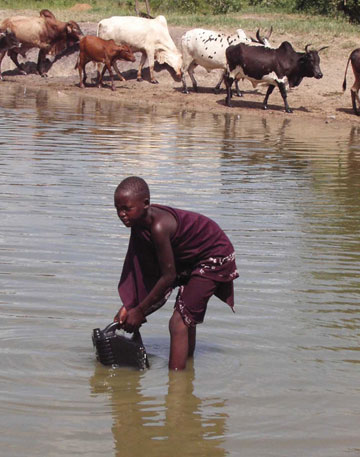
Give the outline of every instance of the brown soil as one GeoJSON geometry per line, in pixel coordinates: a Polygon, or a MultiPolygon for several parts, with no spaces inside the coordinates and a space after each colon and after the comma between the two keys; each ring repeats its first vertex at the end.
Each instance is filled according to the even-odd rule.
{"type": "MultiPolygon", "coordinates": [[[[331,43],[322,43],[331,47],[321,53],[321,67],[324,77],[320,80],[305,78],[299,87],[289,91],[288,96],[289,105],[293,110],[293,114],[284,113],[283,102],[278,91],[274,91],[270,98],[268,111],[262,111],[262,102],[267,88],[259,87],[255,91],[248,81],[240,83],[245,95],[241,98],[233,97],[233,109],[224,105],[225,93],[224,88],[218,95],[214,94],[213,89],[219,78],[220,73],[216,71],[208,73],[199,66],[194,72],[199,86],[199,92],[182,93],[182,82],[176,80],[165,66],[155,66],[156,74],[159,84],[150,84],[148,69],[144,69],[142,82],[136,81],[136,71],[139,60],[139,53],[135,63],[119,62],[119,67],[127,81],[115,80],[116,92],[110,91],[109,79],[105,78],[105,86],[99,89],[93,86],[82,89],[78,88],[79,79],[78,72],[74,68],[78,53],[76,52],[57,61],[50,68],[47,79],[35,74],[35,64],[38,50],[31,50],[23,61],[29,74],[22,76],[6,56],[2,64],[3,80],[0,85],[4,91],[8,85],[18,84],[33,88],[46,88],[67,93],[104,99],[126,101],[134,105],[147,105],[178,106],[180,110],[199,111],[215,113],[248,113],[266,116],[291,116],[291,118],[316,118],[328,123],[337,121],[357,124],[359,120],[352,110],[350,93],[349,89],[353,83],[353,74],[349,67],[347,79],[347,91],[343,94],[342,85],[347,59],[353,46],[340,38],[334,38],[331,43]]],[[[303,50],[306,43],[312,40],[307,37],[284,35],[277,37],[274,30],[271,43],[276,46],[286,39],[293,43],[296,50],[303,50]]],[[[180,27],[168,27],[176,45],[180,48],[181,35],[188,29],[180,27]]],[[[79,22],[84,34],[96,34],[96,23],[79,22]]],[[[95,77],[95,66],[88,64],[87,69],[89,82],[91,85],[91,77],[95,77]]],[[[192,88],[190,79],[187,75],[188,87],[192,88]]],[[[253,31],[245,30],[246,34],[253,35],[253,31]]]]}

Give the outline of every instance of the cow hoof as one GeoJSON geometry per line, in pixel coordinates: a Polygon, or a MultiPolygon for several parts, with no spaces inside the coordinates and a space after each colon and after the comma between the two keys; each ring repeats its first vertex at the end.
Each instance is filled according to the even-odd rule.
{"type": "Polygon", "coordinates": [[[268,108],[265,104],[263,107],[263,110],[267,110],[268,108]]]}
{"type": "Polygon", "coordinates": [[[151,83],[154,84],[159,84],[157,80],[151,80],[151,83]]]}
{"type": "Polygon", "coordinates": [[[285,110],[286,113],[291,114],[293,113],[292,109],[289,109],[285,110]]]}
{"type": "Polygon", "coordinates": [[[182,92],[185,94],[189,94],[189,91],[186,89],[185,88],[182,92]]]}
{"type": "Polygon", "coordinates": [[[45,73],[39,75],[43,78],[47,78],[49,76],[45,73]]]}
{"type": "Polygon", "coordinates": [[[141,77],[137,77],[137,81],[140,82],[144,81],[143,80],[143,78],[141,77]]]}

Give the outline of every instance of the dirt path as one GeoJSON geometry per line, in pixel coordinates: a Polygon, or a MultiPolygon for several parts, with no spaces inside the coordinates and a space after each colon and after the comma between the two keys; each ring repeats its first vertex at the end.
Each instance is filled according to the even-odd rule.
{"type": "MultiPolygon", "coordinates": [[[[160,84],[154,85],[149,82],[147,69],[145,70],[143,82],[136,82],[136,70],[139,59],[139,53],[135,63],[119,63],[120,69],[126,78],[126,82],[116,81],[116,91],[112,92],[108,86],[100,89],[94,87],[78,88],[79,77],[75,65],[77,53],[63,58],[55,63],[51,68],[46,79],[34,74],[20,75],[8,57],[4,59],[2,67],[4,80],[0,84],[3,91],[9,85],[18,84],[33,88],[47,88],[57,91],[104,99],[126,101],[135,105],[149,105],[178,106],[179,110],[200,111],[215,113],[250,113],[265,116],[291,116],[291,118],[309,118],[313,117],[329,122],[358,124],[360,120],[353,114],[349,89],[354,81],[352,71],[349,67],[347,79],[347,91],[343,94],[342,85],[346,63],[351,50],[351,45],[338,38],[329,43],[323,43],[318,47],[329,44],[330,48],[321,53],[321,67],[324,77],[320,80],[305,78],[299,87],[289,91],[288,98],[289,105],[293,110],[293,114],[286,114],[283,110],[283,102],[277,89],[270,97],[269,110],[264,112],[261,108],[266,89],[261,87],[254,90],[248,81],[241,84],[244,94],[242,98],[233,97],[233,108],[226,107],[224,103],[225,97],[224,89],[218,96],[212,90],[219,78],[219,73],[215,71],[208,73],[199,67],[194,71],[200,88],[199,93],[182,94],[182,82],[174,80],[169,71],[163,68],[157,68],[156,76],[160,84]]],[[[277,37],[274,30],[271,43],[276,46],[286,39],[293,43],[295,48],[301,51],[309,39],[289,35],[277,37]]],[[[181,37],[187,29],[180,27],[170,27],[170,32],[178,48],[181,37]]],[[[79,22],[84,34],[96,34],[96,23],[79,22]]],[[[38,51],[30,51],[27,56],[27,68],[33,71],[38,51]]],[[[87,66],[89,75],[95,75],[92,71],[92,63],[87,66]]],[[[254,35],[253,31],[245,30],[247,34],[254,35]]],[[[188,86],[192,88],[190,80],[187,76],[188,86]]]]}

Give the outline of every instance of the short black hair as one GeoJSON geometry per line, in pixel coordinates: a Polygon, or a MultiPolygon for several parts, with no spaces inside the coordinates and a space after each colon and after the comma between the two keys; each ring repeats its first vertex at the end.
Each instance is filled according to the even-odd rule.
{"type": "Polygon", "coordinates": [[[130,191],[135,194],[142,196],[140,197],[150,198],[150,191],[148,186],[144,179],[140,177],[135,176],[131,176],[126,178],[122,181],[120,183],[117,187],[115,191],[115,195],[118,191],[124,190],[122,191],[130,191]]]}

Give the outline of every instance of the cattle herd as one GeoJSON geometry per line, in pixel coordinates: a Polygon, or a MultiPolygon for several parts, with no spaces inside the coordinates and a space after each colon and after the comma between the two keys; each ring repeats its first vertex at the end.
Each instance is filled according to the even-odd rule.
{"type": "MultiPolygon", "coordinates": [[[[136,80],[142,81],[142,69],[147,59],[152,83],[157,84],[154,74],[154,63],[166,64],[174,70],[177,77],[181,79],[184,93],[188,93],[186,74],[190,77],[195,92],[199,89],[194,74],[195,67],[200,66],[207,70],[222,69],[222,75],[214,90],[216,94],[224,80],[226,88],[226,105],[231,107],[232,86],[235,81],[237,94],[241,95],[238,85],[239,81],[246,79],[250,81],[254,87],[260,84],[268,87],[263,103],[263,109],[267,108],[268,99],[276,86],[280,90],[286,112],[291,112],[287,99],[287,87],[298,87],[304,77],[322,78],[319,53],[326,47],[315,50],[306,46],[303,52],[296,52],[288,41],[282,42],[279,47],[272,47],[269,40],[272,30],[265,36],[261,36],[260,31],[256,32],[256,39],[247,37],[242,28],[230,35],[218,32],[197,28],[188,31],[182,36],[180,52],[170,36],[165,16],[160,15],[154,18],[126,16],[116,16],[99,21],[96,36],[90,35],[84,36],[76,21],[61,22],[48,9],[40,10],[39,16],[15,16],[4,19],[0,24],[0,79],[2,79],[1,64],[6,53],[24,75],[24,70],[18,61],[18,55],[25,57],[27,51],[33,48],[38,48],[37,73],[46,77],[46,55],[54,55],[56,60],[75,50],[80,50],[76,65],[80,78],[79,87],[84,87],[86,80],[85,66],[89,62],[96,62],[98,67],[97,86],[101,87],[104,74],[108,70],[111,80],[111,87],[115,91],[112,68],[121,80],[125,80],[117,66],[117,60],[135,61],[134,53],[141,52],[141,57],[136,80]]],[[[358,94],[360,86],[360,47],[352,52],[347,62],[342,90],[346,90],[346,75],[350,61],[355,77],[355,81],[351,89],[352,106],[355,114],[360,115],[360,100],[358,94]]]]}

